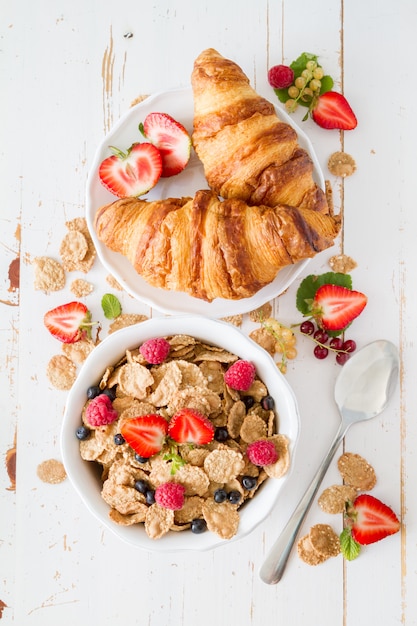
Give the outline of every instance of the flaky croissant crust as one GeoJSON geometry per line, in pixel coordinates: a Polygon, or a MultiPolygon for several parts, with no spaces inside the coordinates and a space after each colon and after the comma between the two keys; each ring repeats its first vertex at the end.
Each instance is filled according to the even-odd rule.
{"type": "Polygon", "coordinates": [[[273,105],[261,96],[250,86],[248,78],[237,64],[225,58],[214,49],[207,49],[200,54],[195,61],[191,79],[194,98],[194,128],[192,137],[195,150],[203,164],[206,178],[211,188],[223,198],[239,198],[249,204],[275,206],[282,204],[328,213],[328,208],[325,195],[313,178],[313,164],[309,155],[298,143],[297,134],[291,126],[279,119],[273,105]]]}
{"type": "Polygon", "coordinates": [[[187,293],[194,297],[209,301],[216,298],[237,299],[250,297],[272,281],[283,267],[313,256],[331,245],[339,229],[339,220],[333,216],[305,209],[281,205],[273,208],[265,206],[249,206],[238,198],[222,201],[212,191],[197,191],[194,198],[173,198],[151,202],[134,198],[121,199],[99,208],[96,214],[94,225],[98,237],[108,248],[125,256],[146,282],[155,287],[187,293]]]}

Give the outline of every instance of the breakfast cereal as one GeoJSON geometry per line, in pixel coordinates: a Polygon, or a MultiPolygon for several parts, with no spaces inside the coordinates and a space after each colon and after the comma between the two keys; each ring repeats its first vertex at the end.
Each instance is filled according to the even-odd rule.
{"type": "Polygon", "coordinates": [[[332,514],[343,513],[345,509],[346,502],[353,500],[357,493],[356,489],[348,485],[332,485],[324,490],[318,499],[318,504],[324,512],[332,514]]]}
{"type": "Polygon", "coordinates": [[[42,257],[37,257],[33,260],[34,270],[34,286],[35,290],[39,290],[47,292],[58,291],[64,288],[66,280],[64,268],[62,266],[57,260],[46,256],[40,256],[42,257]]]}
{"type": "Polygon", "coordinates": [[[363,491],[371,490],[376,485],[376,476],[374,468],[362,457],[359,455],[354,453],[346,452],[338,459],[338,469],[345,483],[350,486],[363,491]]]}
{"type": "MultiPolygon", "coordinates": [[[[263,382],[256,378],[247,392],[239,392],[226,386],[224,375],[230,364],[238,360],[237,356],[221,348],[206,344],[186,335],[166,337],[170,345],[169,355],[163,363],[156,365],[147,364],[138,348],[126,352],[119,362],[106,368],[95,388],[111,397],[111,410],[117,412],[117,420],[107,424],[105,419],[89,425],[87,408],[94,398],[87,399],[81,417],[80,454],[85,461],[100,463],[102,472],[102,497],[110,508],[110,520],[121,525],[143,524],[147,535],[153,539],[158,539],[171,531],[189,530],[200,533],[207,529],[224,539],[231,539],[238,530],[241,506],[253,497],[268,476],[279,478],[288,470],[290,459],[288,438],[276,432],[277,417],[274,410],[265,410],[260,403],[269,392],[263,382]],[[154,423],[156,417],[155,428],[165,425],[158,452],[141,457],[126,439],[132,424],[154,423]],[[206,443],[197,443],[187,435],[184,440],[176,439],[169,428],[183,415],[189,416],[190,412],[200,420],[211,434],[206,443]],[[269,439],[278,452],[278,461],[264,468],[254,465],[245,454],[248,443],[258,439],[269,439]],[[184,489],[181,503],[163,504],[154,497],[170,483],[181,485],[184,489]]],[[[154,429],[151,436],[152,443],[160,432],[154,429]]]]}
{"type": "Polygon", "coordinates": [[[64,355],[54,355],[48,363],[46,373],[49,380],[56,389],[63,390],[70,390],[76,379],[76,367],[74,363],[64,355]]]}

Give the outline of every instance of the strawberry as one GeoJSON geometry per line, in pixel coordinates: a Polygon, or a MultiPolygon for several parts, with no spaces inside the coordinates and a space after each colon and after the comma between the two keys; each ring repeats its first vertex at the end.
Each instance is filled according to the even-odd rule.
{"type": "Polygon", "coordinates": [[[327,91],[319,96],[315,101],[311,114],[314,121],[321,127],[327,129],[332,129],[353,130],[357,125],[357,120],[354,113],[346,99],[342,94],[332,91],[327,91]]]}
{"type": "Polygon", "coordinates": [[[201,445],[209,443],[213,440],[214,434],[214,427],[210,420],[195,410],[190,408],[182,408],[174,414],[169,423],[168,432],[169,436],[178,443],[191,443],[201,445]]]}
{"type": "Polygon", "coordinates": [[[354,540],[361,545],[367,545],[378,541],[390,535],[397,533],[400,528],[400,523],[394,511],[380,500],[368,494],[360,494],[354,501],[352,507],[348,507],[347,514],[351,521],[351,534],[354,540]]]}
{"type": "Polygon", "coordinates": [[[360,314],[366,305],[367,301],[367,297],[362,293],[347,288],[342,286],[331,284],[324,284],[317,289],[311,307],[311,312],[317,323],[321,328],[330,331],[336,331],[344,329],[360,314]]]}
{"type": "Polygon", "coordinates": [[[143,135],[159,149],[162,159],[162,177],[169,177],[180,173],[185,167],[190,159],[191,149],[191,139],[184,126],[165,113],[154,112],[147,115],[143,123],[138,126],[143,135]]]}
{"type": "Polygon", "coordinates": [[[73,301],[55,308],[47,312],[44,317],[44,323],[47,329],[55,338],[64,343],[74,343],[86,336],[90,336],[91,328],[91,315],[84,303],[73,301]]]}
{"type": "Polygon", "coordinates": [[[156,185],[162,173],[162,158],[158,149],[150,143],[134,143],[125,153],[114,147],[110,147],[113,155],[103,160],[99,168],[99,177],[104,186],[113,194],[120,198],[131,197],[137,197],[143,195],[156,185]]]}
{"type": "Polygon", "coordinates": [[[121,433],[128,445],[141,457],[146,459],[160,452],[163,446],[168,429],[168,422],[161,416],[157,414],[149,414],[122,421],[121,428],[121,433]]]}

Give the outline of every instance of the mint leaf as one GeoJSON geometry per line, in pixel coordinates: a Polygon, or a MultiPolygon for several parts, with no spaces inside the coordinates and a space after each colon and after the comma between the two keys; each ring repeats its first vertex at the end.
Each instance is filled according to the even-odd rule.
{"type": "Polygon", "coordinates": [[[342,286],[349,289],[352,289],[352,280],[350,275],[341,273],[328,272],[320,275],[310,275],[303,279],[303,280],[300,284],[296,294],[296,308],[304,315],[310,315],[311,311],[310,310],[311,303],[314,298],[316,292],[319,287],[325,284],[332,284],[342,286]]]}
{"type": "Polygon", "coordinates": [[[359,556],[361,550],[361,546],[357,541],[353,539],[350,528],[345,528],[340,535],[340,543],[341,551],[343,555],[347,560],[351,561],[355,559],[359,556]]]}
{"type": "Polygon", "coordinates": [[[182,467],[186,464],[186,462],[180,455],[175,452],[171,452],[169,453],[168,453],[163,456],[163,460],[171,461],[171,469],[170,474],[173,475],[182,467]]]}
{"type": "Polygon", "coordinates": [[[114,319],[121,314],[122,308],[120,303],[116,296],[112,294],[108,293],[102,297],[101,304],[104,314],[107,319],[114,319]]]}

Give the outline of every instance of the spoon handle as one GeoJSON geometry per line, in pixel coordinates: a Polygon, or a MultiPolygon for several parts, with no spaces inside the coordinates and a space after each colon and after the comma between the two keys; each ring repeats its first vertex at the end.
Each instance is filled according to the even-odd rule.
{"type": "Polygon", "coordinates": [[[266,584],[276,584],[281,580],[290,554],[296,540],[298,533],[324,477],[329,466],[338,448],[350,425],[342,422],[326,456],[324,458],[315,475],[289,520],[278,538],[271,549],[259,572],[260,577],[266,584]]]}

